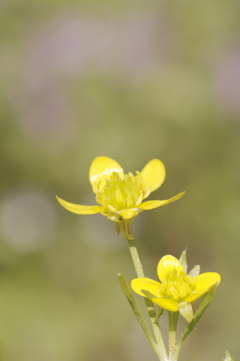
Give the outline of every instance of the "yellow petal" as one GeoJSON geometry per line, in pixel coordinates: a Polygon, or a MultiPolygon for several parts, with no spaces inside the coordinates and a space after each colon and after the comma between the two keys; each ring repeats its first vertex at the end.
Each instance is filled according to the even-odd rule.
{"type": "Polygon", "coordinates": [[[134,291],[138,294],[145,297],[145,295],[140,291],[144,290],[148,292],[149,292],[157,297],[157,293],[161,285],[160,283],[155,281],[148,278],[136,278],[138,279],[133,279],[131,282],[131,286],[134,291]]]}
{"type": "Polygon", "coordinates": [[[157,268],[158,278],[159,276],[160,281],[163,281],[167,273],[175,269],[178,273],[183,272],[184,272],[183,266],[181,264],[178,259],[173,256],[169,255],[167,255],[163,257],[162,258],[159,262],[157,268]]]}
{"type": "Polygon", "coordinates": [[[140,208],[144,210],[148,210],[153,209],[158,207],[163,206],[170,203],[175,201],[181,198],[185,193],[186,192],[182,192],[177,195],[167,200],[158,200],[148,201],[144,202],[137,207],[140,208]]]}
{"type": "Polygon", "coordinates": [[[91,164],[89,172],[89,179],[91,184],[93,185],[93,183],[101,181],[99,185],[100,190],[104,187],[106,179],[110,179],[112,171],[113,172],[119,173],[120,177],[122,178],[124,177],[124,173],[122,167],[116,161],[111,158],[105,156],[101,156],[96,158],[95,158],[91,164]]]}
{"type": "Polygon", "coordinates": [[[165,205],[161,203],[165,201],[155,200],[151,200],[153,201],[147,201],[142,203],[137,207],[143,210],[149,210],[160,207],[161,205],[165,205]]]}
{"type": "Polygon", "coordinates": [[[142,210],[140,208],[140,210],[136,208],[137,209],[126,209],[118,212],[119,215],[124,219],[131,219],[136,217],[142,210]]]}
{"type": "Polygon", "coordinates": [[[194,278],[195,291],[185,299],[188,302],[193,302],[207,292],[208,292],[211,287],[215,284],[219,284],[221,280],[221,278],[219,274],[214,272],[210,272],[208,273],[204,273],[194,278]]]}
{"type": "Polygon", "coordinates": [[[150,299],[156,304],[161,307],[169,311],[175,312],[178,311],[178,303],[175,301],[171,299],[167,298],[154,298],[150,299]]]}
{"type": "Polygon", "coordinates": [[[73,213],[78,214],[86,214],[84,215],[91,214],[95,214],[101,212],[103,208],[102,206],[89,206],[73,204],[65,201],[57,196],[56,197],[58,201],[64,208],[73,213]]]}
{"type": "Polygon", "coordinates": [[[158,159],[154,159],[150,161],[149,161],[146,165],[141,172],[141,174],[145,187],[148,188],[150,187],[152,192],[160,187],[164,181],[166,174],[165,167],[163,163],[159,160],[158,159]]]}

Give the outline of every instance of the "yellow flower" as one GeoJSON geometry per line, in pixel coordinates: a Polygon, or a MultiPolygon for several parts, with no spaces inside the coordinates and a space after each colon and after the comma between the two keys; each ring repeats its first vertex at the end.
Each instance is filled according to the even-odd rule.
{"type": "Polygon", "coordinates": [[[131,286],[134,291],[140,295],[151,299],[157,305],[169,311],[175,312],[179,311],[184,318],[189,322],[191,322],[193,315],[193,311],[191,303],[209,291],[212,286],[216,284],[219,285],[221,279],[219,274],[214,272],[204,273],[195,277],[186,274],[182,265],[178,259],[170,255],[165,256],[159,261],[157,269],[158,276],[161,282],[157,282],[148,278],[138,278],[131,281],[131,286]]]}
{"type": "Polygon", "coordinates": [[[105,156],[101,156],[94,159],[90,167],[89,178],[93,191],[96,195],[96,200],[99,205],[89,206],[72,204],[57,197],[57,199],[62,206],[71,212],[78,214],[91,214],[100,213],[115,222],[115,227],[117,235],[121,231],[122,238],[134,239],[131,230],[131,225],[135,217],[141,212],[162,206],[177,200],[183,196],[185,191],[167,200],[155,200],[143,202],[143,200],[149,196],[149,194],[160,187],[164,181],[166,173],[164,165],[159,159],[154,159],[147,163],[141,172],[137,171],[135,176],[132,173],[124,174],[122,167],[114,160],[105,156]]]}

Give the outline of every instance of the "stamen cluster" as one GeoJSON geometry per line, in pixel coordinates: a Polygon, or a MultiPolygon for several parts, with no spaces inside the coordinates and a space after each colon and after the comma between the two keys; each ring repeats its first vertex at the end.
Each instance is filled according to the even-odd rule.
{"type": "Polygon", "coordinates": [[[179,301],[183,300],[194,291],[194,285],[193,280],[183,272],[179,273],[178,273],[176,269],[174,269],[168,273],[164,279],[162,284],[159,290],[159,295],[160,295],[167,298],[173,299],[179,302],[179,301]]]}
{"type": "Polygon", "coordinates": [[[150,189],[146,192],[140,173],[135,176],[131,173],[126,174],[122,179],[117,172],[112,172],[110,179],[106,179],[106,183],[102,190],[98,190],[97,194],[96,201],[104,207],[108,209],[112,212],[120,211],[126,209],[134,208],[141,204],[143,199],[149,195],[150,189]]]}

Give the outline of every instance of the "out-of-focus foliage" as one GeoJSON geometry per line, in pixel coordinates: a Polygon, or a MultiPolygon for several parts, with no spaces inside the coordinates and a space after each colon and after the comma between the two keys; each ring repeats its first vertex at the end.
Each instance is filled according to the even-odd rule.
{"type": "Polygon", "coordinates": [[[111,223],[99,215],[89,217],[70,214],[58,205],[54,195],[82,204],[94,204],[87,176],[90,164],[95,156],[105,155],[119,160],[125,170],[142,169],[149,159],[160,158],[166,166],[167,179],[155,196],[163,200],[182,190],[188,191],[182,200],[165,207],[141,214],[133,226],[147,277],[153,278],[158,260],[166,253],[179,257],[183,249],[188,248],[189,265],[201,264],[201,270],[219,272],[223,278],[213,303],[183,350],[182,361],[220,360],[226,347],[237,360],[240,354],[237,321],[240,317],[239,263],[240,209],[239,189],[240,169],[240,2],[233,0],[227,1],[211,0],[207,2],[186,0],[170,2],[148,1],[56,1],[3,0],[0,5],[0,166],[0,361],[141,361],[154,358],[151,348],[145,340],[119,287],[117,273],[122,272],[130,279],[135,277],[126,245],[120,237],[115,237],[111,223]]]}

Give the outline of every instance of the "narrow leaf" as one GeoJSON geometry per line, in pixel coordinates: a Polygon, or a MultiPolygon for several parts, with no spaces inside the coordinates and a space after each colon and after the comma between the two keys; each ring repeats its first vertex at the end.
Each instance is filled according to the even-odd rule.
{"type": "Polygon", "coordinates": [[[193,316],[193,318],[186,328],[182,337],[181,342],[181,344],[195,327],[199,321],[206,309],[210,303],[213,299],[216,291],[217,285],[217,284],[213,286],[212,286],[208,293],[204,296],[199,306],[199,307],[193,316]]]}
{"type": "Polygon", "coordinates": [[[153,300],[151,299],[156,298],[156,295],[155,295],[150,292],[146,290],[140,290],[148,299],[153,300]]]}
{"type": "Polygon", "coordinates": [[[140,325],[145,333],[153,348],[157,355],[159,355],[159,351],[156,344],[154,339],[150,331],[147,323],[143,315],[137,305],[133,297],[129,287],[124,276],[123,275],[119,273],[118,275],[121,287],[138,321],[140,325]]]}
{"type": "Polygon", "coordinates": [[[164,309],[160,307],[159,307],[158,311],[155,317],[155,322],[157,323],[159,319],[163,313],[164,309]]]}

